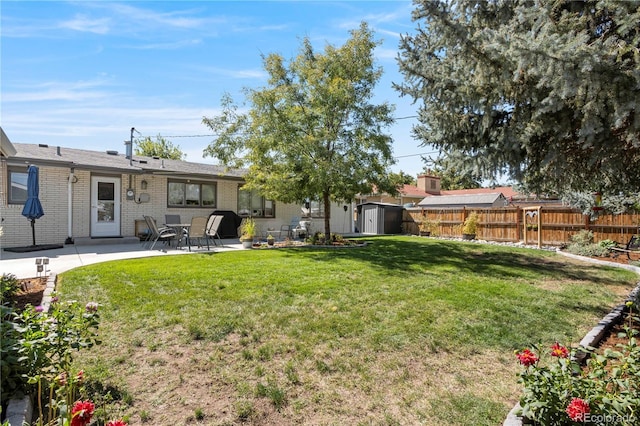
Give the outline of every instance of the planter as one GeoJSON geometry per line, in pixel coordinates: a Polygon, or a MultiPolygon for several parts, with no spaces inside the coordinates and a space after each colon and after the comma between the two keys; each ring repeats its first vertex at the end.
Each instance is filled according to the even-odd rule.
{"type": "Polygon", "coordinates": [[[252,240],[246,239],[248,240],[241,240],[241,241],[243,248],[248,249],[252,248],[253,244],[253,240],[251,239],[252,240]]]}
{"type": "Polygon", "coordinates": [[[275,242],[275,240],[273,239],[269,239],[268,238],[267,243],[269,246],[273,246],[275,242]]]}
{"type": "Polygon", "coordinates": [[[476,234],[462,234],[462,239],[465,240],[474,240],[476,236],[476,234]]]}
{"type": "Polygon", "coordinates": [[[419,234],[421,236],[430,236],[431,232],[429,231],[420,231],[419,234]]]}

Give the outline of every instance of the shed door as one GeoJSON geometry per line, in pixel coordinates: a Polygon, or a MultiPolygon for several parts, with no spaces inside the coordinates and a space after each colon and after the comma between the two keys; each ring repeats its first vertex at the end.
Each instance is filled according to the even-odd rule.
{"type": "Polygon", "coordinates": [[[120,228],[120,178],[95,176],[92,176],[91,181],[91,237],[121,237],[120,228]]]}
{"type": "Polygon", "coordinates": [[[367,234],[379,234],[378,206],[374,205],[366,205],[362,207],[363,222],[362,225],[362,233],[367,234]]]}

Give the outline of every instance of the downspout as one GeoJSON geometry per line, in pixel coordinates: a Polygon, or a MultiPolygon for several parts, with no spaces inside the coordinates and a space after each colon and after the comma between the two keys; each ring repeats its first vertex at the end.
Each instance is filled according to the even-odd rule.
{"type": "Polygon", "coordinates": [[[352,201],[350,205],[349,220],[350,218],[350,231],[351,233],[355,233],[356,219],[354,218],[356,209],[356,204],[352,201]]]}
{"type": "Polygon", "coordinates": [[[68,179],[68,236],[66,240],[65,239],[65,244],[74,244],[72,227],[73,225],[72,217],[73,207],[73,184],[76,180],[76,177],[74,175],[74,168],[70,168],[70,173],[68,179]]]}

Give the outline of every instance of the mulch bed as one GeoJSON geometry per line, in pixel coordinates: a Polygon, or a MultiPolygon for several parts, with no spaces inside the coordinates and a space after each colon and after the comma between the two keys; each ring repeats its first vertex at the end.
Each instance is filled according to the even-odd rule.
{"type": "Polygon", "coordinates": [[[9,298],[9,302],[15,309],[19,311],[23,310],[25,306],[29,304],[33,306],[37,306],[41,304],[43,296],[47,283],[47,277],[35,277],[37,278],[19,279],[21,289],[18,293],[10,297],[9,298]]]}

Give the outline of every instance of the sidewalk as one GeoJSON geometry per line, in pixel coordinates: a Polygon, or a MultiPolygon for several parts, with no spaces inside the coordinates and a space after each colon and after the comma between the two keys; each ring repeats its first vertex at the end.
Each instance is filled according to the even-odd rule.
{"type": "Polygon", "coordinates": [[[66,245],[62,248],[21,253],[17,253],[0,250],[0,274],[14,274],[18,279],[35,277],[39,275],[37,271],[36,258],[48,258],[47,271],[39,274],[48,275],[52,272],[58,274],[77,267],[113,260],[158,256],[177,255],[197,253],[212,253],[233,250],[242,249],[242,246],[237,239],[222,240],[223,246],[211,246],[211,250],[192,247],[190,253],[186,248],[180,249],[170,248],[159,244],[152,250],[145,249],[139,244],[77,245],[66,245]]]}

